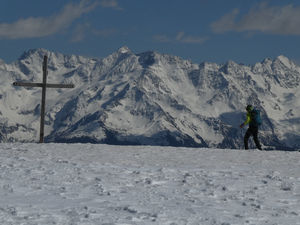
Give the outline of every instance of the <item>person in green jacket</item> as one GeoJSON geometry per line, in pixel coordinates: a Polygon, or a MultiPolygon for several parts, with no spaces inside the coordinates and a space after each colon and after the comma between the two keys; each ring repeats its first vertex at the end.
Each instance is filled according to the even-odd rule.
{"type": "Polygon", "coordinates": [[[261,146],[258,140],[258,127],[254,126],[251,125],[252,117],[251,113],[252,109],[252,107],[253,106],[249,105],[246,107],[247,113],[246,115],[247,117],[246,121],[242,124],[240,126],[241,128],[248,124],[249,122],[249,128],[248,128],[244,137],[244,145],[246,150],[248,150],[248,140],[252,134],[253,136],[253,138],[257,148],[260,150],[262,150],[261,146]]]}

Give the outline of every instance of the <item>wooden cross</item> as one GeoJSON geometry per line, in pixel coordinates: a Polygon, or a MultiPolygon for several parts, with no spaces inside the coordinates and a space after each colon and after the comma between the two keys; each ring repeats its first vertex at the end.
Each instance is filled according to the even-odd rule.
{"type": "Polygon", "coordinates": [[[47,55],[44,55],[43,70],[43,83],[32,83],[14,82],[13,84],[14,86],[18,86],[37,87],[42,87],[42,92],[41,111],[40,130],[40,143],[44,143],[44,127],[45,109],[46,89],[47,88],[74,88],[74,85],[72,84],[47,84],[46,81],[48,73],[47,68],[47,55]]]}

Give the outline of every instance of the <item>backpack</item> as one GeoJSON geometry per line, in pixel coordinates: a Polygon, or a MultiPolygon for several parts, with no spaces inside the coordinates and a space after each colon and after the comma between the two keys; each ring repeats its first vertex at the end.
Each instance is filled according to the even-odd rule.
{"type": "Polygon", "coordinates": [[[260,111],[256,109],[254,109],[250,112],[252,117],[250,118],[252,119],[250,123],[250,126],[258,127],[262,124],[262,120],[260,115],[260,111]]]}

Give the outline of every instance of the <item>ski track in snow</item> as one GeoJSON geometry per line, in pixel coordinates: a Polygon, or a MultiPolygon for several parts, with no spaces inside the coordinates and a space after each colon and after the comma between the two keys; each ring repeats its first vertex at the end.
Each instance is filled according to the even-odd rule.
{"type": "Polygon", "coordinates": [[[0,224],[111,224],[167,224],[171,225],[182,224],[218,224],[222,225],[241,224],[299,224],[300,203],[299,152],[243,150],[192,148],[180,148],[152,146],[118,146],[83,144],[30,144],[13,143],[0,145],[0,224]]]}

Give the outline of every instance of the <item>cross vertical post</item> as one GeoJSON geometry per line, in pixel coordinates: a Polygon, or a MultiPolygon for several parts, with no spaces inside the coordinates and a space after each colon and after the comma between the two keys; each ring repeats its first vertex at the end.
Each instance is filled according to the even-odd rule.
{"type": "Polygon", "coordinates": [[[46,88],[47,72],[48,74],[47,67],[47,55],[44,55],[43,70],[43,75],[42,92],[41,109],[40,129],[40,143],[44,143],[44,126],[45,110],[45,106],[46,92],[46,88]]]}
{"type": "Polygon", "coordinates": [[[40,143],[44,143],[44,128],[45,114],[46,94],[46,88],[74,88],[74,85],[72,84],[47,84],[47,77],[48,73],[47,68],[47,62],[48,56],[46,55],[44,55],[43,68],[43,82],[41,83],[32,83],[14,82],[13,85],[16,86],[36,87],[41,87],[42,89],[42,93],[41,110],[40,129],[40,143]]]}

